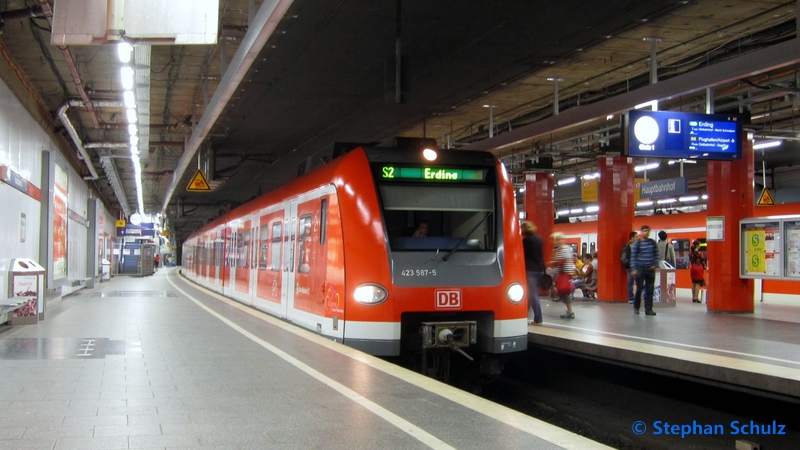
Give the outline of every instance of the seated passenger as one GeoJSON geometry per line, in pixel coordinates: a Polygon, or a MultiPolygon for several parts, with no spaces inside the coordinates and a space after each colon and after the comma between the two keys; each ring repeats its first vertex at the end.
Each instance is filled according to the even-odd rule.
{"type": "Polygon", "coordinates": [[[594,267],[593,262],[593,258],[591,254],[586,254],[583,256],[584,264],[584,268],[582,271],[582,277],[583,278],[576,280],[576,289],[581,289],[585,298],[596,298],[597,282],[597,271],[594,267]]]}
{"type": "Polygon", "coordinates": [[[426,237],[428,232],[428,226],[429,226],[427,222],[423,220],[418,220],[420,221],[417,221],[415,226],[415,230],[413,234],[413,237],[426,237]]]}

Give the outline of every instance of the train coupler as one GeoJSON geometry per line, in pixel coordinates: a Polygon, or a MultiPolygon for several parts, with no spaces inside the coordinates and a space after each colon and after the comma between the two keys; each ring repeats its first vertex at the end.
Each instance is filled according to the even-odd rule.
{"type": "Polygon", "coordinates": [[[477,343],[477,321],[459,321],[457,322],[423,322],[420,327],[420,333],[422,336],[422,344],[423,350],[441,348],[448,348],[463,355],[472,361],[474,359],[460,348],[477,343]]]}

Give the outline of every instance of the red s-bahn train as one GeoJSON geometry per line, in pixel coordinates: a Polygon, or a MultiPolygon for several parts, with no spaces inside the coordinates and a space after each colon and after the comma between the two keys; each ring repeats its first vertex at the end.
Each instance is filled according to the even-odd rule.
{"type": "Polygon", "coordinates": [[[376,147],[358,147],[321,167],[227,213],[193,234],[183,245],[183,274],[198,284],[357,349],[376,355],[424,354],[441,350],[451,354],[453,350],[478,360],[482,374],[498,373],[502,355],[527,349],[527,310],[524,261],[512,183],[503,165],[490,153],[435,150],[404,150],[376,147]],[[412,236],[414,224],[427,221],[428,236],[412,236]]]}

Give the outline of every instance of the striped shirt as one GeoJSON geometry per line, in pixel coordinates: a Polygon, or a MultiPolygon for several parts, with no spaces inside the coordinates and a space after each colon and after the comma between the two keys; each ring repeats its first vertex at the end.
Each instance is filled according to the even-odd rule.
{"type": "Polygon", "coordinates": [[[659,254],[657,246],[653,239],[639,239],[633,244],[631,254],[631,268],[637,270],[652,267],[658,267],[658,260],[659,254]]]}
{"type": "Polygon", "coordinates": [[[554,263],[564,262],[563,266],[556,265],[555,275],[556,275],[562,271],[571,275],[575,273],[574,257],[571,248],[567,245],[562,245],[557,247],[556,247],[551,261],[554,263]]]}

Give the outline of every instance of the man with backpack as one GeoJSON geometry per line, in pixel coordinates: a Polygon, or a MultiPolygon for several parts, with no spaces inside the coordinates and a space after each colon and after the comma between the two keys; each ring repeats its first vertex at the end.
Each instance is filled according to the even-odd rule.
{"type": "Polygon", "coordinates": [[[633,230],[629,235],[629,242],[623,246],[621,253],[621,259],[622,265],[626,270],[628,278],[627,291],[629,305],[634,303],[634,286],[635,278],[631,273],[631,267],[630,263],[631,257],[631,249],[634,242],[636,241],[638,233],[633,230]]]}
{"type": "Polygon", "coordinates": [[[649,239],[650,227],[646,225],[641,227],[641,237],[632,245],[630,262],[631,268],[631,274],[637,278],[637,291],[634,300],[634,310],[635,314],[639,314],[643,288],[645,299],[645,315],[652,316],[656,315],[652,308],[653,306],[653,300],[655,276],[655,272],[658,265],[658,249],[655,241],[649,239]]]}

